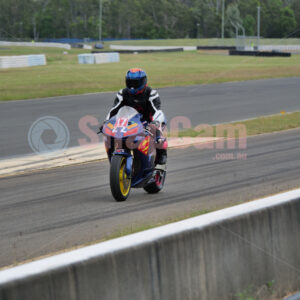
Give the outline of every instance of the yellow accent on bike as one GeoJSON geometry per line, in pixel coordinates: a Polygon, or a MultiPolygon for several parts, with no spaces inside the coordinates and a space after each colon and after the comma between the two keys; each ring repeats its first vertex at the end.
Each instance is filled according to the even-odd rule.
{"type": "Polygon", "coordinates": [[[129,179],[126,173],[126,158],[123,158],[121,164],[120,168],[119,177],[120,190],[123,196],[126,197],[129,193],[131,185],[131,179],[129,179]]]}
{"type": "Polygon", "coordinates": [[[149,150],[150,137],[148,135],[140,144],[138,148],[138,150],[142,152],[145,155],[147,155],[149,150]]]}
{"type": "Polygon", "coordinates": [[[129,129],[133,129],[131,128],[137,127],[137,123],[134,123],[132,124],[127,127],[129,129]]]}

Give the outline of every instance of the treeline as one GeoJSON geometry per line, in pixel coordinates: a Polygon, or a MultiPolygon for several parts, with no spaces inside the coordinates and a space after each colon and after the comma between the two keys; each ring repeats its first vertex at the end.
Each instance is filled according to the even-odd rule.
{"type": "MultiPolygon", "coordinates": [[[[108,38],[146,38],[150,39],[212,37],[221,37],[222,11],[222,0],[103,0],[102,36],[108,38]]],[[[45,38],[99,38],[99,17],[100,9],[99,0],[0,0],[0,39],[32,39],[39,40],[45,38]]],[[[236,34],[233,24],[239,24],[244,27],[247,35],[255,35],[257,26],[257,6],[261,5],[261,35],[269,38],[300,37],[300,0],[225,0],[225,37],[232,37],[236,34]]]]}

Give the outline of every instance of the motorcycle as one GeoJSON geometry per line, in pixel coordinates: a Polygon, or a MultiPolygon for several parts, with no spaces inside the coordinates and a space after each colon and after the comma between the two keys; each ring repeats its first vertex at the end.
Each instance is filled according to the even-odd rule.
{"type": "Polygon", "coordinates": [[[125,201],[128,197],[132,188],[142,188],[147,192],[151,194],[160,192],[163,188],[166,176],[166,167],[161,165],[156,165],[156,149],[158,145],[156,142],[156,132],[158,124],[165,124],[165,118],[162,111],[158,111],[153,117],[154,122],[150,124],[141,121],[142,116],[138,111],[133,108],[128,106],[124,106],[118,111],[117,115],[104,123],[102,130],[105,148],[110,162],[110,186],[112,194],[116,201],[125,201]]]}

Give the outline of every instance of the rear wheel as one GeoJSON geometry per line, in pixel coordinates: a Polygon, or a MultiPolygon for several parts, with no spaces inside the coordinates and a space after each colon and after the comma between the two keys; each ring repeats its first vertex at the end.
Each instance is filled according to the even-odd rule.
{"type": "Polygon", "coordinates": [[[114,155],[111,160],[110,173],[110,185],[112,194],[116,201],[125,201],[128,197],[130,192],[131,186],[131,180],[126,173],[126,157],[125,157],[118,155],[114,155]]]}
{"type": "Polygon", "coordinates": [[[160,170],[155,170],[153,174],[153,177],[150,182],[144,188],[144,190],[150,194],[154,194],[160,192],[163,188],[165,180],[166,175],[166,171],[160,170]]]}

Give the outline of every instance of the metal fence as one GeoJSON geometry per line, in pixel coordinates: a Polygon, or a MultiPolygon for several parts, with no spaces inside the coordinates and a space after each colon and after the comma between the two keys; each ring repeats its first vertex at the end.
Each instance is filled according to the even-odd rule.
{"type": "Polygon", "coordinates": [[[236,49],[239,51],[251,51],[258,50],[259,46],[259,41],[257,36],[237,36],[236,41],[236,49]]]}

